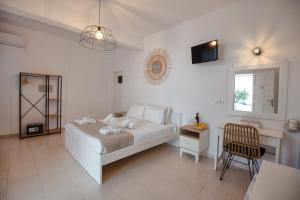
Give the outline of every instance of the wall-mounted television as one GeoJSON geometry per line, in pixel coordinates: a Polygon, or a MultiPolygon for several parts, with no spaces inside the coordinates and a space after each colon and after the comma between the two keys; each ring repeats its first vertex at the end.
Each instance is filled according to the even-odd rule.
{"type": "Polygon", "coordinates": [[[207,62],[214,61],[218,60],[218,40],[213,40],[211,41],[206,43],[191,47],[192,63],[193,64],[202,63],[207,62]]]}

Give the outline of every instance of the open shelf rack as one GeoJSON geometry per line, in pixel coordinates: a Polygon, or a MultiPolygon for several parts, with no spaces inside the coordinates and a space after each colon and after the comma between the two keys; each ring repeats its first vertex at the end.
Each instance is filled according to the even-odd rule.
{"type": "Polygon", "coordinates": [[[62,129],[61,125],[62,105],[62,75],[57,75],[39,74],[33,73],[21,72],[19,75],[19,135],[20,139],[37,136],[46,135],[57,133],[61,133],[62,129]],[[26,129],[26,125],[24,118],[34,111],[38,112],[34,115],[38,115],[42,118],[36,122],[43,124],[43,132],[36,134],[27,134],[26,129]],[[29,85],[31,93],[27,94],[24,87],[29,85]],[[27,104],[27,108],[23,108],[25,104],[27,104]],[[38,79],[38,81],[30,81],[35,79],[38,79]]]}

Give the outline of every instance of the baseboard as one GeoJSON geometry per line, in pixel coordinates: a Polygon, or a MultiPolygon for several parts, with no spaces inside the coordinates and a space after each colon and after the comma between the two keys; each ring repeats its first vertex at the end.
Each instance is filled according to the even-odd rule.
{"type": "Polygon", "coordinates": [[[19,135],[20,134],[16,133],[13,133],[9,134],[4,134],[0,135],[0,138],[15,137],[19,135]]]}
{"type": "MultiPolygon", "coordinates": [[[[17,136],[18,138],[19,134],[20,133],[11,133],[7,134],[0,134],[0,138],[15,137],[17,136]]],[[[62,128],[61,131],[61,133],[64,133],[65,129],[66,128],[62,128]]],[[[55,134],[57,133],[52,133],[55,134]]],[[[51,135],[50,133],[49,135],[51,135]]]]}

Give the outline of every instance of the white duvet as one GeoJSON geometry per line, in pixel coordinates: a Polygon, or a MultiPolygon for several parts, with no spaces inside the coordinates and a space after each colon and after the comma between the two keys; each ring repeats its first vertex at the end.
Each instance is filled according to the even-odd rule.
{"type": "MultiPolygon", "coordinates": [[[[149,122],[142,120],[141,120],[130,118],[130,120],[134,122],[136,127],[135,129],[130,129],[126,128],[125,130],[130,132],[134,137],[134,145],[140,143],[142,143],[150,141],[154,139],[157,139],[163,136],[168,134],[173,133],[175,134],[175,130],[176,126],[175,124],[160,125],[149,122]]],[[[78,139],[83,140],[92,148],[98,153],[102,153],[102,145],[98,138],[92,137],[90,135],[86,134],[80,130],[70,123],[65,126],[68,137],[72,137],[74,139],[78,139]]],[[[125,116],[121,118],[117,118],[119,122],[120,121],[124,120],[125,116]]]]}

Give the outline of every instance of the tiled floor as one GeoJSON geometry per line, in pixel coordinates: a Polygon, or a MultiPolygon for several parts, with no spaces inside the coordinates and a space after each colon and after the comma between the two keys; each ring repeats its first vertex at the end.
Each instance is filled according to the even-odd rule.
{"type": "Polygon", "coordinates": [[[6,138],[0,138],[0,200],[61,200],[59,199],[71,200],[83,199],[90,200],[136,200],[140,199],[147,200],[154,199],[168,200],[166,199],[178,200],[201,199],[205,200],[216,199],[242,199],[250,182],[248,172],[234,167],[232,167],[227,173],[223,182],[218,181],[220,172],[213,171],[213,161],[203,157],[198,164],[189,156],[180,157],[176,148],[166,144],[154,148],[106,166],[103,172],[104,180],[104,184],[100,186],[83,170],[64,148],[61,135],[53,135],[20,140],[16,137],[6,138]]]}

